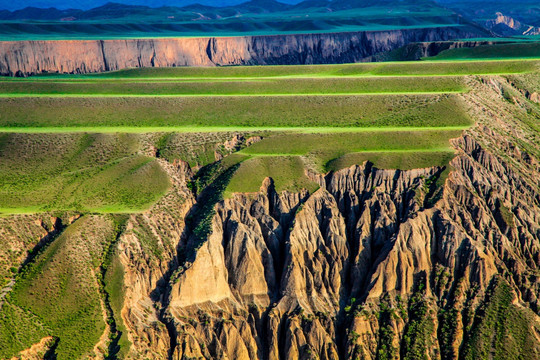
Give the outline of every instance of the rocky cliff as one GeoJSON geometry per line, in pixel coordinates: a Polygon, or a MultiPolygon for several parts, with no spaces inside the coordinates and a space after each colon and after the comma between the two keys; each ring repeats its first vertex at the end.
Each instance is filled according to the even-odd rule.
{"type": "Polygon", "coordinates": [[[497,11],[495,18],[486,21],[485,26],[489,29],[493,30],[494,32],[504,36],[521,35],[536,35],[540,34],[540,28],[533,26],[524,24],[520,22],[509,16],[507,16],[497,11]]]}
{"type": "Polygon", "coordinates": [[[447,50],[465,48],[471,48],[488,45],[493,45],[494,41],[471,41],[462,40],[458,41],[441,41],[425,42],[411,43],[392,51],[380,53],[363,59],[363,61],[413,61],[422,59],[422,58],[435,56],[443,51],[447,50]]]}
{"type": "Polygon", "coordinates": [[[208,66],[231,65],[300,64],[335,63],[356,62],[377,53],[389,51],[413,42],[441,41],[460,38],[479,37],[484,32],[468,27],[440,27],[435,28],[319,34],[202,38],[151,39],[113,40],[86,40],[32,41],[0,42],[0,75],[21,76],[43,73],[86,73],[107,71],[138,67],[208,66]]]}

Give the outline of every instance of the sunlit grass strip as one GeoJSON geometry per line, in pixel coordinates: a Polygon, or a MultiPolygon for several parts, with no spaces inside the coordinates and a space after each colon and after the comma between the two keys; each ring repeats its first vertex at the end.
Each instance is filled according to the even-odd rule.
{"type": "Polygon", "coordinates": [[[31,82],[5,81],[0,82],[0,94],[40,95],[66,96],[76,94],[86,94],[90,96],[105,95],[121,96],[146,95],[160,96],[165,95],[175,96],[180,95],[188,96],[251,95],[265,95],[340,94],[414,93],[438,93],[466,91],[468,89],[462,77],[413,77],[403,78],[397,77],[379,78],[345,78],[334,77],[330,78],[295,78],[236,80],[225,81],[221,80],[213,81],[168,81],[128,82],[106,81],[85,82],[71,81],[35,81],[31,82]]]}
{"type": "Polygon", "coordinates": [[[27,93],[0,93],[0,98],[182,98],[199,97],[204,98],[213,97],[217,98],[224,97],[286,97],[309,96],[373,96],[396,95],[433,95],[456,94],[463,93],[463,90],[456,90],[452,91],[421,91],[417,92],[413,91],[393,92],[365,92],[323,93],[293,93],[289,94],[285,93],[277,94],[193,94],[49,94],[43,93],[39,94],[27,93]]]}
{"type": "Polygon", "coordinates": [[[454,76],[520,73],[533,71],[540,64],[540,60],[527,58],[525,59],[454,60],[370,63],[343,64],[331,65],[324,64],[314,65],[285,65],[251,66],[199,67],[153,68],[136,68],[102,73],[81,75],[67,74],[51,74],[35,76],[29,79],[49,80],[54,79],[108,80],[131,79],[145,80],[156,79],[233,79],[237,80],[242,79],[322,77],[368,77],[393,76],[397,77],[410,76],[454,76]]]}
{"type": "Polygon", "coordinates": [[[364,94],[359,96],[352,95],[334,96],[330,95],[312,96],[301,95],[289,96],[277,96],[153,97],[149,96],[143,97],[36,97],[0,98],[0,127],[87,127],[226,127],[230,128],[241,127],[279,128],[286,127],[400,127],[465,126],[470,125],[472,121],[465,110],[460,96],[455,94],[388,94],[372,95],[364,94]]]}
{"type": "Polygon", "coordinates": [[[416,127],[300,127],[269,127],[247,126],[214,127],[196,126],[169,126],[157,127],[103,126],[96,126],[92,127],[86,126],[44,127],[0,127],[0,133],[171,133],[175,132],[182,133],[237,132],[254,132],[258,131],[283,132],[314,134],[335,133],[384,132],[388,131],[395,132],[426,131],[455,130],[459,131],[468,129],[471,125],[464,125],[462,126],[416,127]]]}

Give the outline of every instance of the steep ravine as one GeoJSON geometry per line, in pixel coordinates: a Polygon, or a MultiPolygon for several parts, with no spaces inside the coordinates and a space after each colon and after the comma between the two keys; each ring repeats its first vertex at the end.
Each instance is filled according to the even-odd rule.
{"type": "Polygon", "coordinates": [[[21,76],[43,73],[92,73],[138,67],[209,66],[232,65],[301,64],[337,63],[357,62],[372,55],[393,50],[413,42],[443,41],[447,40],[480,37],[486,34],[484,30],[467,27],[442,27],[436,28],[314,34],[201,38],[130,39],[126,40],[72,40],[0,42],[0,75],[21,76]]]}

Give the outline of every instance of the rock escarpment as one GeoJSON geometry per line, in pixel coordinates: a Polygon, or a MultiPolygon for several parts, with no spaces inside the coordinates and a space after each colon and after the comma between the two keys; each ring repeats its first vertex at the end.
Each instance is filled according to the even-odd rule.
{"type": "Polygon", "coordinates": [[[164,294],[162,321],[168,325],[171,347],[160,356],[176,359],[350,359],[474,359],[492,351],[500,359],[519,355],[534,359],[539,356],[540,234],[539,144],[530,141],[536,131],[520,120],[523,116],[520,106],[528,107],[526,98],[516,98],[514,103],[504,102],[499,90],[505,80],[470,80],[475,92],[464,96],[479,124],[453,143],[457,151],[450,174],[437,198],[430,198],[431,186],[441,174],[438,168],[403,171],[375,169],[368,163],[335,172],[318,179],[322,187],[312,194],[275,192],[271,179],[266,180],[258,194],[239,194],[216,205],[210,235],[202,242],[189,232],[185,233],[179,245],[179,255],[194,251],[194,255],[176,269],[164,294]]]}
{"type": "Polygon", "coordinates": [[[536,35],[540,34],[540,28],[533,26],[524,24],[520,22],[509,16],[504,15],[500,12],[497,12],[494,19],[490,19],[485,22],[485,26],[490,29],[497,33],[505,36],[512,35],[536,35]]]}
{"type": "Polygon", "coordinates": [[[109,71],[137,67],[210,66],[233,65],[300,64],[335,63],[357,62],[371,55],[392,50],[413,42],[441,41],[460,38],[479,37],[482,30],[476,32],[470,28],[450,27],[338,33],[209,38],[143,39],[117,40],[76,40],[0,42],[0,75],[21,76],[43,73],[85,73],[109,71]]]}
{"type": "Polygon", "coordinates": [[[410,43],[399,49],[377,54],[364,59],[366,61],[408,61],[419,60],[426,57],[436,56],[443,51],[447,50],[465,48],[471,48],[488,45],[493,45],[494,41],[473,41],[462,40],[458,41],[438,41],[426,42],[410,43]]]}

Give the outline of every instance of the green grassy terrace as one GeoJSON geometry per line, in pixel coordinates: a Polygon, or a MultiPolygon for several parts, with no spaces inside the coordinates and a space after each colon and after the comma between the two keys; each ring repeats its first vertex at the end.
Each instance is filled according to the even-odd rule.
{"type": "Polygon", "coordinates": [[[191,96],[262,95],[304,95],[309,94],[318,95],[340,94],[431,93],[462,92],[467,90],[461,78],[457,77],[438,78],[434,77],[356,77],[281,78],[241,79],[223,80],[218,79],[166,80],[143,80],[117,81],[109,79],[93,79],[85,81],[71,79],[51,81],[0,81],[0,97],[19,96],[43,96],[54,95],[62,97],[76,95],[83,96],[103,96],[112,95],[116,96],[143,95],[147,96],[168,95],[191,96]]]}
{"type": "Polygon", "coordinates": [[[271,77],[291,77],[295,78],[304,77],[356,77],[360,76],[369,77],[392,76],[452,76],[521,73],[537,70],[540,63],[538,59],[518,59],[502,60],[495,58],[490,60],[463,61],[459,59],[455,60],[399,62],[366,63],[327,65],[284,65],[260,66],[197,67],[155,68],[129,69],[102,73],[81,75],[59,74],[47,74],[24,79],[4,78],[5,81],[46,80],[77,80],[82,81],[106,79],[110,80],[137,79],[199,79],[205,81],[209,78],[229,80],[231,78],[240,78],[247,79],[271,77]]]}
{"type": "Polygon", "coordinates": [[[0,78],[0,212],[4,214],[61,210],[122,213],[143,211],[161,198],[170,188],[168,177],[156,157],[169,161],[183,159],[196,169],[205,170],[203,185],[214,178],[210,172],[236,169],[225,188],[225,197],[237,192],[256,192],[266,176],[274,178],[277,190],[316,189],[315,185],[304,175],[306,169],[324,173],[371,161],[378,167],[406,169],[433,166],[446,166],[454,154],[448,142],[472,124],[460,94],[469,91],[465,76],[496,74],[514,76],[539,70],[540,61],[528,59],[503,61],[433,61],[332,65],[244,67],[131,69],[100,74],[76,75],[52,74],[21,79],[0,78]],[[261,135],[264,139],[247,147],[243,143],[232,156],[222,146],[237,133],[248,137],[261,135]],[[216,161],[215,152],[222,152],[226,157],[216,166],[206,167],[216,161]]]}

